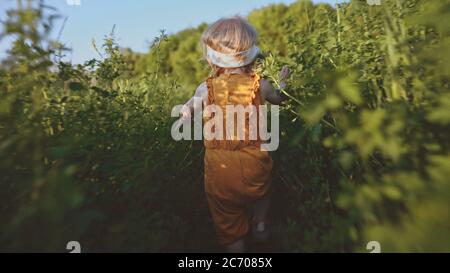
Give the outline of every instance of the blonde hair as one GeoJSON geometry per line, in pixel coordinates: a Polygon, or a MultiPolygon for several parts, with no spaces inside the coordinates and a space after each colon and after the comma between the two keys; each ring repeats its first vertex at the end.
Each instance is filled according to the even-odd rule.
{"type": "MultiPolygon", "coordinates": [[[[223,18],[210,25],[204,32],[201,37],[201,41],[203,45],[204,57],[206,60],[206,48],[207,46],[216,51],[226,54],[231,54],[245,51],[256,45],[258,37],[257,32],[254,27],[247,22],[244,18],[237,16],[233,16],[235,17],[223,18]]],[[[216,71],[220,68],[215,65],[210,64],[216,71]]],[[[254,64],[250,64],[249,68],[254,64]]]]}

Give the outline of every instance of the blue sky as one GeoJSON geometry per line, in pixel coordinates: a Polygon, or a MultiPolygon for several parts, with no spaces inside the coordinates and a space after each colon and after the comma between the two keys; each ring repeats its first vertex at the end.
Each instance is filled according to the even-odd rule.
{"type": "MultiPolygon", "coordinates": [[[[213,22],[221,17],[239,14],[245,16],[253,9],[262,7],[272,3],[281,3],[290,4],[297,0],[159,0],[46,0],[45,3],[58,9],[61,15],[69,16],[60,40],[73,51],[68,54],[68,59],[76,63],[80,63],[97,56],[91,45],[92,38],[100,43],[104,36],[109,33],[114,25],[116,25],[115,33],[120,45],[124,47],[129,47],[138,52],[145,52],[148,48],[148,43],[158,34],[161,29],[165,29],[169,33],[173,33],[188,27],[194,27],[204,22],[213,22]],[[70,2],[80,1],[80,5],[69,5],[70,2]]],[[[15,5],[15,0],[0,0],[0,18],[4,18],[6,10],[15,5]]],[[[0,58],[4,57],[9,44],[9,40],[0,40],[0,58]]],[[[314,2],[322,2],[335,3],[337,0],[314,0],[314,2]]],[[[58,31],[54,31],[56,37],[58,31]]]]}

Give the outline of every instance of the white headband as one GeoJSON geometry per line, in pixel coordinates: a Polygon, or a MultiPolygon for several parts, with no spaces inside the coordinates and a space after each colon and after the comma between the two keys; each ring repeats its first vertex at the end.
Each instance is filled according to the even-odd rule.
{"type": "Polygon", "coordinates": [[[223,68],[234,68],[246,66],[254,61],[258,55],[260,51],[258,47],[254,46],[249,49],[248,50],[236,53],[228,54],[223,53],[216,51],[208,46],[206,46],[206,53],[207,57],[211,63],[223,68]]]}

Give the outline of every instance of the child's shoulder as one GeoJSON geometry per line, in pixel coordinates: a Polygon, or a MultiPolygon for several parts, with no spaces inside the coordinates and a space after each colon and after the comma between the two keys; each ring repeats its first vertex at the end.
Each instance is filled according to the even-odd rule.
{"type": "Polygon", "coordinates": [[[208,94],[208,90],[207,83],[206,81],[198,85],[197,89],[196,87],[196,93],[195,91],[196,96],[202,97],[208,94]]]}
{"type": "Polygon", "coordinates": [[[208,87],[207,86],[207,82],[205,81],[201,83],[200,83],[196,89],[197,92],[202,92],[207,91],[208,87]]]}

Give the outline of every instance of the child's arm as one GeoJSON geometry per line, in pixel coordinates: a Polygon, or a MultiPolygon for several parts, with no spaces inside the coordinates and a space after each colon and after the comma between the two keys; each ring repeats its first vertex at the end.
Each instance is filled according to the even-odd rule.
{"type": "Polygon", "coordinates": [[[196,111],[197,109],[201,109],[202,105],[207,103],[208,96],[208,92],[206,83],[201,83],[198,87],[193,97],[187,102],[185,104],[182,110],[180,115],[182,119],[186,119],[190,117],[192,117],[192,113],[196,111]]]}
{"type": "MultiPolygon", "coordinates": [[[[261,80],[261,92],[263,100],[264,101],[268,100],[267,101],[272,104],[278,105],[280,104],[288,98],[281,92],[281,90],[275,88],[272,83],[266,80],[261,80]]],[[[286,66],[284,66],[280,72],[279,79],[280,77],[280,86],[283,90],[286,86],[286,85],[285,81],[290,74],[290,69],[286,66]]]]}

